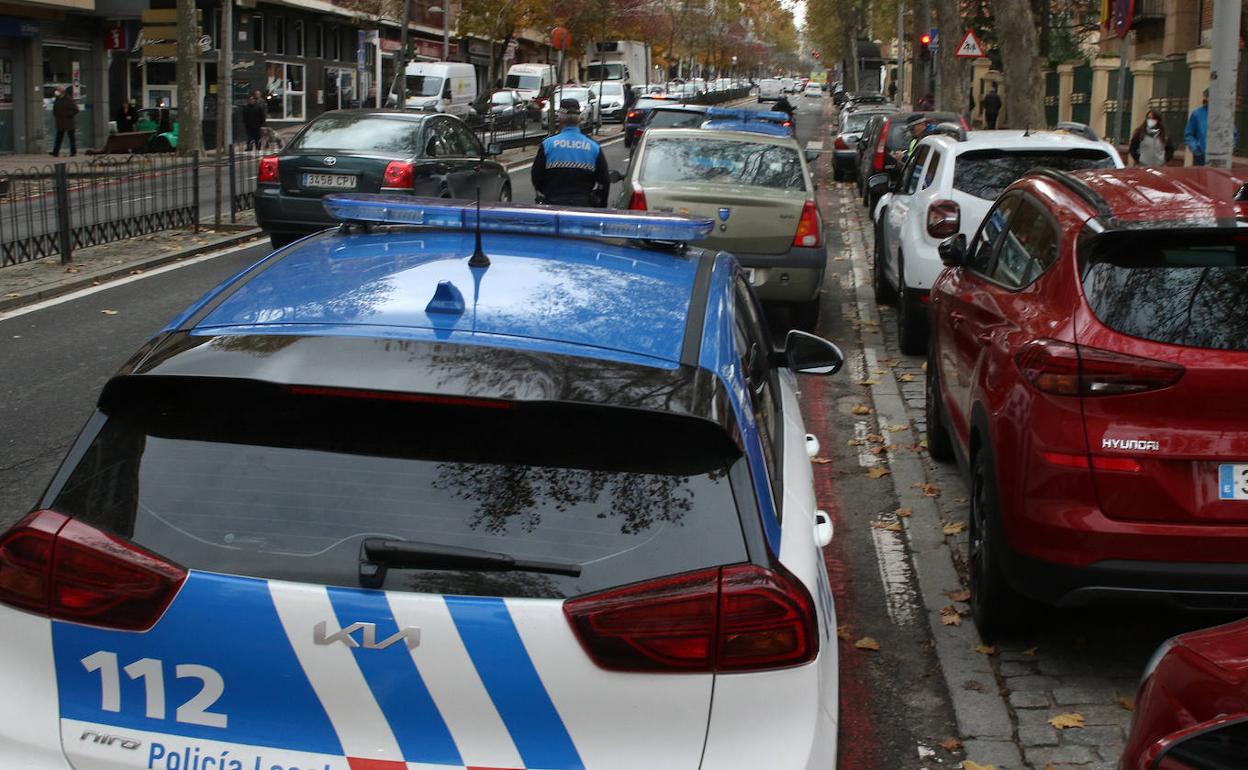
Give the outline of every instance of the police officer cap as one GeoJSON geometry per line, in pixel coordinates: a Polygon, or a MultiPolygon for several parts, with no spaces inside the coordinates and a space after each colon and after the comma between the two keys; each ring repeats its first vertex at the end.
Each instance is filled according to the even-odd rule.
{"type": "Polygon", "coordinates": [[[927,119],[923,114],[913,116],[906,121],[906,127],[911,128],[918,125],[927,123],[927,119]]]}
{"type": "Polygon", "coordinates": [[[579,113],[581,110],[579,102],[574,98],[564,98],[560,100],[559,106],[559,110],[563,112],[575,113],[579,113]]]}

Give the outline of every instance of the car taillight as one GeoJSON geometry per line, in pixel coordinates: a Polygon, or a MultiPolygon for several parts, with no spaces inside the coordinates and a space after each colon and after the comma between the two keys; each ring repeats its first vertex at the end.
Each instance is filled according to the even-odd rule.
{"type": "Polygon", "coordinates": [[[807,200],[804,205],[798,224],[797,229],[792,245],[803,247],[817,247],[821,245],[819,217],[813,201],[807,200]]]}
{"type": "Polygon", "coordinates": [[[644,191],[640,189],[635,189],[632,194],[628,206],[628,210],[647,211],[647,203],[644,191]]]}
{"type": "Polygon", "coordinates": [[[630,110],[627,114],[626,118],[629,120],[634,120],[638,117],[638,113],[634,110],[630,110]]]}
{"type": "Polygon", "coordinates": [[[960,206],[952,200],[937,200],[930,204],[927,211],[926,228],[929,235],[942,240],[956,234],[960,228],[960,206]]]}
{"type": "Polygon", "coordinates": [[[188,575],[185,570],[124,540],[114,537],[55,511],[41,510],[29,514],[0,537],[0,603],[59,619],[122,630],[145,630],[156,624],[188,575]]]}
{"type": "Polygon", "coordinates": [[[836,150],[848,150],[849,146],[844,140],[841,136],[838,136],[834,142],[834,146],[836,150]]]}
{"type": "Polygon", "coordinates": [[[1136,393],[1169,387],[1177,383],[1186,370],[1180,365],[1117,353],[1105,350],[1047,339],[1028,342],[1016,356],[1016,364],[1026,379],[1040,391],[1060,395],[1102,396],[1136,393]]]}
{"type": "Polygon", "coordinates": [[[387,165],[383,174],[382,189],[412,189],[414,182],[414,164],[404,161],[391,161],[387,165]]]}
{"type": "Polygon", "coordinates": [[[588,655],[602,668],[620,671],[664,671],[697,672],[762,670],[802,664],[814,659],[818,652],[817,618],[814,603],[804,585],[782,568],[772,570],[749,564],[710,569],[664,578],[568,600],[563,610],[588,655]]]}
{"type": "Polygon", "coordinates": [[[889,120],[883,120],[874,154],[873,161],[873,169],[877,172],[882,172],[885,168],[885,158],[887,138],[889,133],[889,120]]]}
{"type": "Polygon", "coordinates": [[[275,155],[260,158],[257,182],[262,183],[279,183],[278,168],[278,157],[275,155]]]}

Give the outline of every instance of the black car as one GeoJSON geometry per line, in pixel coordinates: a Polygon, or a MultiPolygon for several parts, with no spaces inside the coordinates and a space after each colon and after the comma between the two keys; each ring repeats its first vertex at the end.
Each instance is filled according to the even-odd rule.
{"type": "Polygon", "coordinates": [[[890,102],[887,96],[879,93],[858,93],[850,96],[846,102],[847,106],[852,107],[856,105],[875,104],[886,104],[890,102]]]}
{"type": "Polygon", "coordinates": [[[680,103],[676,100],[669,98],[664,94],[652,95],[639,97],[630,110],[626,113],[624,121],[624,143],[626,148],[632,147],[641,132],[646,118],[652,108],[680,103]]]}
{"type": "Polygon", "coordinates": [[[311,121],[277,154],[260,159],[255,203],[257,224],[269,234],[275,249],[303,235],[338,224],[324,210],[321,199],[332,192],[406,193],[422,197],[475,198],[479,187],[482,200],[511,200],[511,186],[505,167],[485,157],[490,154],[463,121],[451,115],[365,109],[328,111],[311,121]]]}
{"type": "Polygon", "coordinates": [[[496,128],[516,129],[524,125],[528,117],[528,104],[518,91],[513,89],[499,89],[480,96],[472,105],[472,112],[469,117],[473,125],[492,126],[496,128]]]}
{"type": "Polygon", "coordinates": [[[868,123],[859,141],[858,187],[864,205],[873,210],[875,198],[866,187],[865,180],[874,174],[883,173],[895,174],[899,171],[911,138],[907,124],[913,117],[922,116],[929,125],[944,123],[954,123],[968,128],[959,113],[930,111],[926,112],[897,112],[873,117],[868,123]]]}
{"type": "Polygon", "coordinates": [[[858,172],[860,154],[859,149],[859,141],[872,118],[896,112],[896,108],[891,105],[874,105],[871,107],[853,111],[841,111],[837,126],[832,133],[834,144],[833,164],[834,180],[855,179],[858,172]]]}
{"type": "Polygon", "coordinates": [[[651,128],[699,128],[706,119],[705,115],[708,109],[707,105],[683,104],[671,104],[651,109],[643,125],[643,130],[651,128]]]}

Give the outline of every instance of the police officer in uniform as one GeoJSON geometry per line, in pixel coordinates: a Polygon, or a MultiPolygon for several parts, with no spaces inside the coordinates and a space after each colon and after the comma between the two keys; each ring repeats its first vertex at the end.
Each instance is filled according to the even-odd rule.
{"type": "Polygon", "coordinates": [[[579,130],[581,110],[577,99],[565,98],[560,101],[558,115],[561,132],[542,141],[531,170],[532,181],[541,202],[558,205],[588,207],[605,207],[610,184],[609,170],[605,156],[598,144],[579,130]]]}

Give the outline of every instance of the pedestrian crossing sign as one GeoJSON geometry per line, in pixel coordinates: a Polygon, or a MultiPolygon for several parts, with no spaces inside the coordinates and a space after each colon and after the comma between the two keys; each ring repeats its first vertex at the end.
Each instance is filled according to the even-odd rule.
{"type": "Polygon", "coordinates": [[[985,56],[983,49],[973,30],[968,29],[961,42],[955,52],[955,56],[961,58],[979,58],[985,56]]]}

